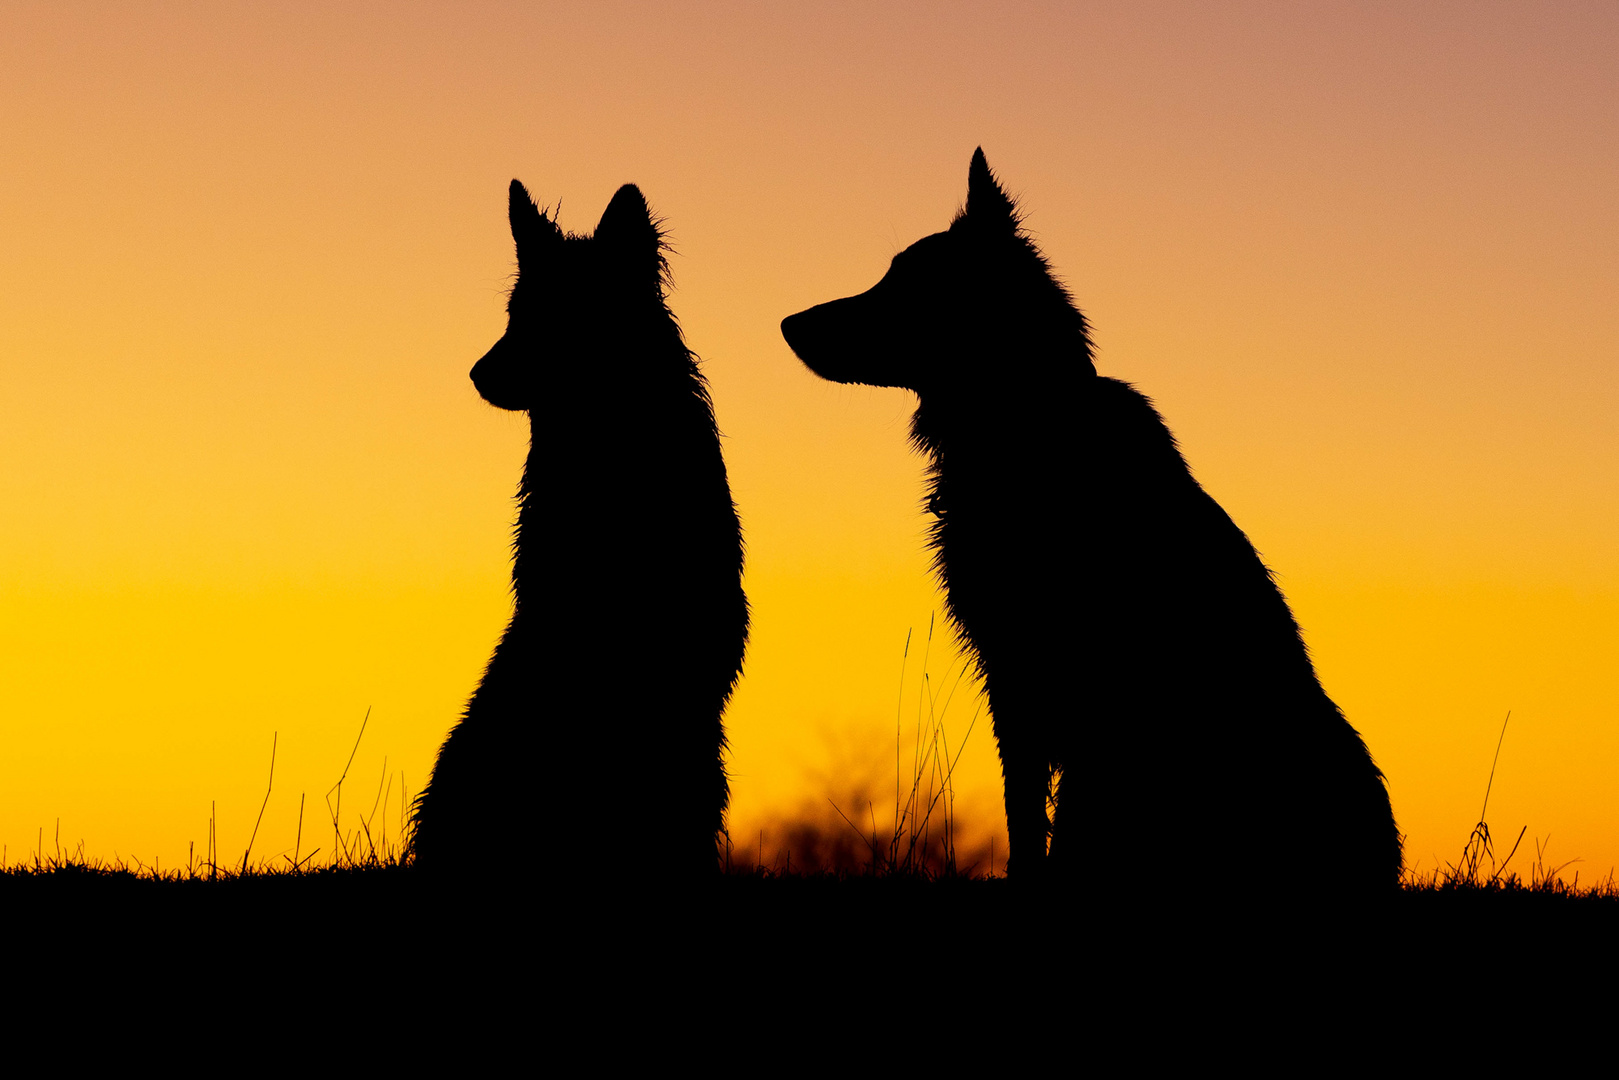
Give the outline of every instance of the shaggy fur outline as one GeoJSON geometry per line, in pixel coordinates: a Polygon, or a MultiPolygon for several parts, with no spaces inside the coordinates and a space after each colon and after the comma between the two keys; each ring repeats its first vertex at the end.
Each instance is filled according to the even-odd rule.
{"type": "Polygon", "coordinates": [[[1251,543],[1193,477],[1172,435],[1148,399],[1126,383],[1096,374],[1088,324],[1031,239],[980,149],[971,158],[967,202],[946,231],[923,238],[894,257],[888,273],[869,291],[791,315],[781,323],[786,341],[812,372],[834,381],[911,388],[918,396],[911,441],[929,460],[926,507],[934,516],[930,538],[950,617],[984,680],[1002,764],[1013,877],[1073,879],[1081,865],[1160,860],[1205,883],[1238,886],[1275,874],[1339,891],[1392,888],[1401,873],[1401,845],[1384,780],[1361,739],[1322,689],[1287,603],[1251,543]]]}
{"type": "Polygon", "coordinates": [[[470,373],[482,397],[501,408],[528,412],[531,442],[519,489],[512,578],[513,615],[461,719],[449,734],[413,813],[412,858],[423,869],[464,874],[493,874],[538,850],[561,876],[631,876],[654,883],[714,873],[728,799],[722,714],[740,675],[748,628],[741,527],[730,493],[708,386],[667,305],[667,242],[638,188],[625,184],[613,197],[593,235],[565,234],[513,179],[508,205],[519,270],[508,301],[509,328],[470,373]]]}

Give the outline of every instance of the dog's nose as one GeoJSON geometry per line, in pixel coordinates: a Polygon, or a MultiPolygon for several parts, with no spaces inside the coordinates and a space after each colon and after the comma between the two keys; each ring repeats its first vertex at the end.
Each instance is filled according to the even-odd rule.
{"type": "Polygon", "coordinates": [[[790,315],[783,319],[780,326],[783,337],[796,354],[803,358],[803,347],[806,342],[806,327],[807,321],[805,317],[809,312],[805,311],[790,315]]]}
{"type": "Polygon", "coordinates": [[[512,354],[514,350],[509,335],[498,340],[470,371],[470,377],[481,396],[491,404],[503,409],[521,411],[529,407],[520,368],[512,354]]]}

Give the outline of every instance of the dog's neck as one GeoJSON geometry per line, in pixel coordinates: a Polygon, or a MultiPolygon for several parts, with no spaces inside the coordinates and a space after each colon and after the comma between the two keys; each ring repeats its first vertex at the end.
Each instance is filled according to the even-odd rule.
{"type": "Polygon", "coordinates": [[[1018,377],[1005,376],[968,384],[925,387],[918,391],[918,406],[911,420],[912,442],[937,458],[946,453],[986,454],[995,456],[1035,440],[1048,440],[1056,429],[1068,426],[1077,405],[1098,381],[1087,352],[1076,357],[1072,352],[1052,361],[1031,364],[1021,357],[1018,377]]]}

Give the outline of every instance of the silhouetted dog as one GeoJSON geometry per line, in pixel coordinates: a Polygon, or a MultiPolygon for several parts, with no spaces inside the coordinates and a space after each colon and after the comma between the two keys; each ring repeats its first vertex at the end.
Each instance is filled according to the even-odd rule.
{"type": "Polygon", "coordinates": [[[1360,739],[1322,689],[1289,609],[1248,539],[1194,480],[1169,431],[1143,394],[1094,370],[1087,322],[1020,226],[1016,208],[994,179],[980,149],[972,159],[966,205],[947,231],[924,238],[896,256],[888,272],[870,291],[787,317],[781,331],[811,370],[832,381],[910,388],[918,395],[912,442],[931,457],[929,498],[936,569],[947,589],[948,610],[984,677],[1003,767],[1013,875],[1074,871],[1076,864],[1124,866],[1152,858],[1218,884],[1258,876],[1354,888],[1393,886],[1401,866],[1401,844],[1381,774],[1360,739]],[[1047,792],[1057,773],[1056,818],[1047,822],[1047,792]]]}
{"type": "Polygon", "coordinates": [[[707,386],[666,303],[667,266],[660,231],[635,185],[619,188],[591,237],[563,233],[514,179],[508,209],[519,262],[506,333],[471,370],[476,389],[493,405],[530,414],[531,444],[519,491],[513,576],[514,614],[463,717],[447,738],[414,812],[414,856],[419,866],[479,874],[537,856],[562,873],[618,871],[652,883],[716,870],[716,841],[728,802],[722,713],[740,673],[749,614],[740,579],[744,554],[707,386]]]}

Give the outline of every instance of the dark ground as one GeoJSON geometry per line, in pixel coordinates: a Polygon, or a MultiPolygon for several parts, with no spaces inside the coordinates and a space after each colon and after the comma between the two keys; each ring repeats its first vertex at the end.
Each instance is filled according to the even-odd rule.
{"type": "Polygon", "coordinates": [[[64,1049],[206,1047],[209,1062],[303,1068],[317,1050],[369,1067],[527,1073],[721,1063],[748,1074],[873,1067],[985,1072],[1087,1071],[1124,1053],[1135,1065],[1203,1066],[1217,1061],[1288,1069],[1353,1061],[1380,1068],[1418,1050],[1428,1060],[1493,1062],[1494,1046],[1607,1044],[1619,957],[1619,897],[1522,887],[1406,888],[1375,901],[1344,903],[1277,890],[1241,902],[1188,889],[1121,882],[1110,894],[1041,892],[1005,880],[734,874],[682,891],[647,883],[608,892],[505,874],[445,887],[398,866],[184,880],[75,868],[0,873],[0,916],[13,1001],[0,1024],[16,1040],[47,1027],[64,1049]],[[1051,1053],[1079,1055],[1061,1069],[1051,1053]]]}
{"type": "Polygon", "coordinates": [[[914,971],[991,972],[1056,956],[1117,969],[1191,970],[1203,957],[1273,963],[1345,962],[1450,969],[1476,962],[1496,966],[1545,961],[1566,972],[1619,959],[1619,895],[1604,890],[1530,889],[1514,881],[1492,887],[1406,887],[1389,896],[1352,902],[1292,894],[1283,888],[1240,899],[1191,889],[1122,883],[1108,893],[1043,891],[998,879],[738,873],[681,890],[636,882],[610,892],[520,875],[494,875],[474,885],[436,883],[398,866],[155,880],[135,873],[68,867],[0,873],[0,917],[12,955],[72,951],[127,957],[130,964],[182,965],[200,957],[231,979],[281,980],[289,968],[377,964],[394,969],[517,963],[569,969],[583,977],[603,967],[622,973],[667,962],[734,968],[828,984],[876,973],[891,981],[914,971]]]}

